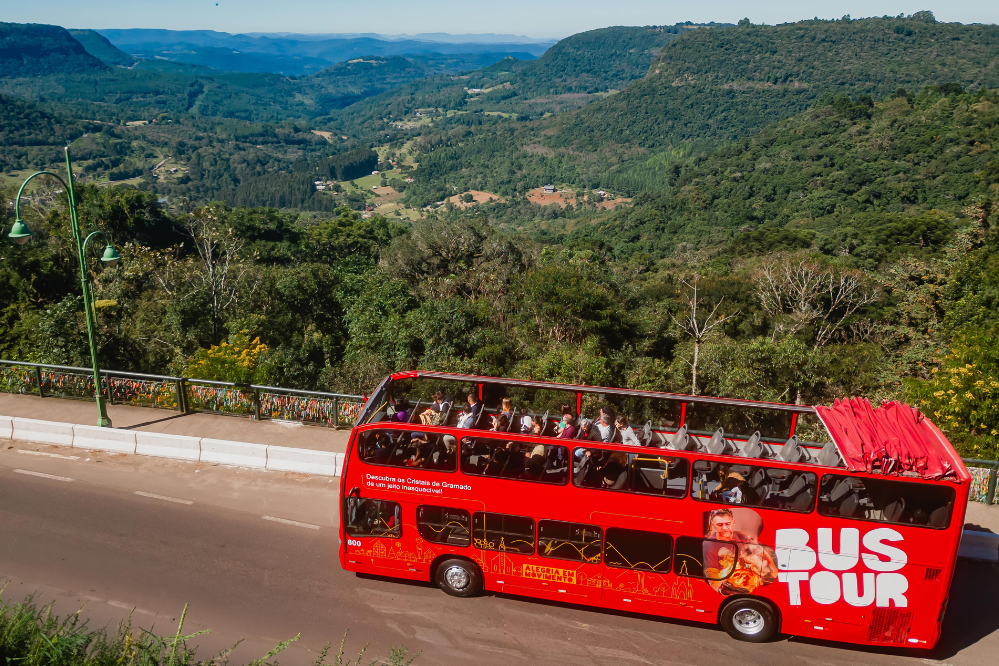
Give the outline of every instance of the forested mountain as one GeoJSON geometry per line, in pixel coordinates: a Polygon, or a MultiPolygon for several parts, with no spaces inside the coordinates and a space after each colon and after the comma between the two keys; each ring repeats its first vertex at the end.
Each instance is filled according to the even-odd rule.
{"type": "Polygon", "coordinates": [[[86,132],[100,129],[95,123],[80,122],[57,115],[35,104],[0,94],[0,148],[0,172],[34,167],[39,168],[62,158],[62,147],[81,136],[86,132]]]}
{"type": "Polygon", "coordinates": [[[102,61],[105,65],[114,66],[130,67],[136,63],[137,58],[120,50],[113,45],[103,36],[92,30],[72,30],[68,32],[83,46],[88,53],[102,61]]]}
{"type": "Polygon", "coordinates": [[[671,255],[679,248],[693,249],[731,246],[738,255],[762,254],[783,247],[814,247],[831,256],[850,256],[870,270],[897,252],[920,248],[936,252],[962,226],[963,210],[974,200],[985,197],[999,184],[999,154],[994,150],[999,124],[999,91],[962,93],[956,85],[931,88],[912,100],[901,94],[876,104],[868,96],[855,103],[844,95],[823,97],[807,112],[775,124],[751,136],[675,163],[664,188],[642,196],[633,207],[575,233],[577,237],[600,239],[621,254],[648,253],[659,258],[671,255]]]}
{"type": "Polygon", "coordinates": [[[0,23],[0,77],[28,77],[99,72],[107,68],[102,62],[88,53],[80,43],[74,39],[66,29],[57,26],[38,24],[0,23]]]}
{"type": "Polygon", "coordinates": [[[757,131],[768,124],[803,111],[824,91],[882,98],[902,87],[912,90],[953,81],[970,89],[999,85],[999,70],[994,57],[999,44],[999,27],[937,23],[926,13],[914,17],[831,21],[809,21],[779,26],[751,26],[690,30],[665,46],[647,76],[618,93],[579,110],[532,123],[504,124],[469,137],[457,132],[442,132],[421,144],[430,148],[420,162],[435,165],[424,199],[429,201],[445,190],[448,183],[466,183],[469,188],[492,191],[518,191],[542,181],[566,182],[589,187],[605,186],[632,193],[645,189],[655,172],[669,167],[672,151],[690,141],[712,145],[757,131]]]}

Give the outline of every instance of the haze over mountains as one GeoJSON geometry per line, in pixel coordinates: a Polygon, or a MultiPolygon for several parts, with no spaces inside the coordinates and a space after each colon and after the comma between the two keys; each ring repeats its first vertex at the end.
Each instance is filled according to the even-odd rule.
{"type": "Polygon", "coordinates": [[[235,35],[212,31],[183,31],[143,29],[96,30],[118,48],[137,57],[195,64],[223,71],[270,72],[297,75],[312,73],[339,62],[362,56],[380,56],[437,54],[464,55],[469,67],[482,67],[508,56],[529,60],[543,53],[555,40],[524,40],[502,41],[507,36],[484,35],[482,41],[476,40],[476,35],[451,36],[443,34],[410,37],[371,35],[323,35],[275,34],[235,35]]]}

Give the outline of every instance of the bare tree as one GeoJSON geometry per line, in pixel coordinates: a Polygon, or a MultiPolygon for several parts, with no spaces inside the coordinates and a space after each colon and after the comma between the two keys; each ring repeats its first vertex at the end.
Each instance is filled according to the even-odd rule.
{"type": "Polygon", "coordinates": [[[805,257],[781,255],[776,262],[761,268],[755,276],[756,296],[764,310],[773,321],[772,340],[796,334],[809,326],[814,327],[813,349],[816,350],[828,344],[858,310],[878,300],[878,293],[869,287],[859,271],[845,270],[825,265],[805,257]]]}
{"type": "Polygon", "coordinates": [[[226,313],[238,303],[250,266],[241,259],[243,243],[226,220],[228,209],[224,205],[214,204],[197,209],[185,222],[185,228],[192,239],[201,263],[194,265],[193,274],[196,290],[204,292],[208,298],[214,338],[220,341],[226,313]]]}
{"type": "MultiPolygon", "coordinates": [[[[817,351],[839,336],[843,335],[851,324],[850,319],[862,308],[878,300],[878,292],[870,287],[859,271],[841,269],[818,262],[806,256],[784,254],[778,256],[776,261],[760,268],[755,275],[756,297],[773,323],[771,341],[798,334],[809,327],[813,328],[812,349],[817,351]]],[[[855,332],[865,339],[871,333],[870,326],[860,326],[855,332]]],[[[796,398],[797,405],[802,401],[800,388],[796,398]]]]}
{"type": "Polygon", "coordinates": [[[700,352],[700,347],[711,331],[724,322],[738,316],[739,311],[727,316],[723,314],[719,315],[718,310],[723,302],[724,298],[715,303],[706,317],[700,320],[698,311],[701,307],[701,299],[698,295],[698,284],[700,277],[696,272],[691,281],[680,280],[688,291],[685,295],[686,307],[683,316],[679,319],[671,314],[674,323],[693,339],[694,345],[693,359],[687,362],[692,368],[692,374],[691,395],[697,395],[698,390],[697,381],[697,375],[700,352]]]}

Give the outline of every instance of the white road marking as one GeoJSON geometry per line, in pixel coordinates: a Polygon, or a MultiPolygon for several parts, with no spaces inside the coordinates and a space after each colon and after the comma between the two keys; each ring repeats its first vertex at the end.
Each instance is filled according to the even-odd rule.
{"type": "Polygon", "coordinates": [[[189,505],[193,505],[193,501],[154,494],[140,491],[135,491],[135,494],[141,496],[171,502],[189,505]]]}
{"type": "Polygon", "coordinates": [[[280,518],[265,515],[261,517],[265,520],[272,521],[295,526],[300,527],[317,530],[321,528],[317,525],[280,518]]]}
{"type": "Polygon", "coordinates": [[[73,481],[73,479],[65,477],[59,476],[38,472],[20,469],[14,469],[13,471],[17,473],[60,481],[69,482],[73,481]]]}
{"type": "Polygon", "coordinates": [[[151,611],[145,610],[127,603],[109,600],[104,603],[114,607],[149,615],[154,616],[157,614],[151,611]]]}
{"type": "Polygon", "coordinates": [[[26,450],[18,450],[17,453],[22,454],[51,457],[60,459],[73,460],[78,460],[81,459],[77,456],[68,456],[64,455],[45,452],[26,450]]]}

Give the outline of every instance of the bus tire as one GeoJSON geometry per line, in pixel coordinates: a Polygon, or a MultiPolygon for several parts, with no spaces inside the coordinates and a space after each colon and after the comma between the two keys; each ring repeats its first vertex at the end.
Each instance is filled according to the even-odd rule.
{"type": "Polygon", "coordinates": [[[483,578],[479,567],[472,562],[464,559],[452,558],[441,562],[437,567],[435,574],[435,581],[438,587],[449,595],[459,597],[472,597],[481,591],[483,578]]]}
{"type": "Polygon", "coordinates": [[[746,597],[736,599],[726,604],[722,609],[719,615],[719,623],[726,632],[735,639],[747,642],[760,643],[768,641],[778,632],[779,626],[778,615],[770,604],[762,600],[746,597]]]}

